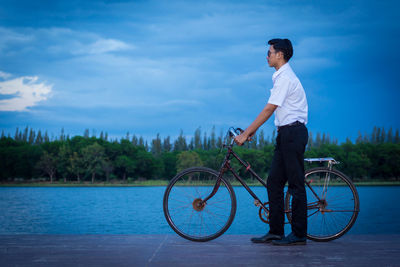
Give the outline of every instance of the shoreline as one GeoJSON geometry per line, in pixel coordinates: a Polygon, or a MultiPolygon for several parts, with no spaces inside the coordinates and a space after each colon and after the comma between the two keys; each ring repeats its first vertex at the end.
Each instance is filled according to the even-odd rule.
{"type": "MultiPolygon", "coordinates": [[[[170,181],[164,180],[149,180],[147,181],[134,182],[126,183],[111,183],[99,182],[95,183],[85,182],[77,183],[79,182],[66,182],[68,183],[60,182],[52,182],[54,183],[46,182],[1,182],[0,187],[148,187],[167,186],[170,181]]],[[[355,186],[400,186],[400,181],[380,181],[372,180],[370,181],[354,182],[355,186]]],[[[249,182],[247,184],[248,186],[257,187],[262,186],[259,182],[255,183],[249,182]]],[[[235,181],[236,182],[231,183],[233,187],[242,186],[239,182],[235,181]]]]}

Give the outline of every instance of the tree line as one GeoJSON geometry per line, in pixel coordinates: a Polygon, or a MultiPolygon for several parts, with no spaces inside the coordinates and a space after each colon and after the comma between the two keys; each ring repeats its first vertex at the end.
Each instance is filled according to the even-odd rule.
{"type": "MultiPolygon", "coordinates": [[[[55,180],[82,182],[91,182],[102,181],[107,182],[118,181],[127,182],[152,179],[171,179],[176,173],[185,168],[193,166],[204,166],[216,169],[220,167],[224,154],[220,149],[224,141],[225,137],[222,131],[217,135],[214,127],[209,135],[198,127],[191,138],[187,138],[182,131],[174,141],[168,136],[163,138],[158,134],[149,143],[141,137],[127,133],[125,137],[118,139],[109,138],[107,133],[101,132],[99,136],[86,130],[82,136],[70,136],[65,134],[63,128],[59,136],[49,136],[47,132],[37,131],[27,127],[22,130],[16,129],[14,136],[5,135],[3,130],[0,139],[0,181],[36,180],[45,178],[51,182],[55,180]]],[[[394,180],[400,179],[400,142],[399,131],[387,130],[380,127],[374,127],[371,134],[359,135],[354,143],[349,139],[340,145],[336,139],[324,133],[318,133],[314,136],[310,131],[305,157],[333,157],[342,163],[336,167],[354,179],[367,179],[394,180]]],[[[271,137],[266,137],[261,129],[254,137],[252,142],[248,142],[242,147],[235,147],[235,151],[245,160],[251,163],[252,168],[264,178],[268,175],[274,149],[276,134],[274,130],[271,137]]],[[[233,166],[243,176],[249,175],[233,161],[233,166]]]]}

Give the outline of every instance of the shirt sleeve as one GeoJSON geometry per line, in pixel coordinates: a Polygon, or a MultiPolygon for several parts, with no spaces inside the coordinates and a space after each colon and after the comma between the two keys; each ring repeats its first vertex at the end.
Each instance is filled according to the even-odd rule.
{"type": "Polygon", "coordinates": [[[274,83],[274,87],[270,90],[271,92],[270,99],[269,97],[268,103],[279,106],[283,106],[282,105],[288,93],[289,89],[290,83],[289,79],[286,79],[283,77],[279,79],[274,83]]]}

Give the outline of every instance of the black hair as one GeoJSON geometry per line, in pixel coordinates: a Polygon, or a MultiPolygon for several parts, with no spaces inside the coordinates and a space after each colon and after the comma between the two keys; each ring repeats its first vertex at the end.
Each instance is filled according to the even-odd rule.
{"type": "Polygon", "coordinates": [[[272,46],[277,52],[282,52],[284,56],[285,61],[288,62],[292,56],[293,54],[293,49],[291,41],[289,39],[285,39],[275,38],[277,39],[272,39],[268,41],[268,44],[272,46]]]}

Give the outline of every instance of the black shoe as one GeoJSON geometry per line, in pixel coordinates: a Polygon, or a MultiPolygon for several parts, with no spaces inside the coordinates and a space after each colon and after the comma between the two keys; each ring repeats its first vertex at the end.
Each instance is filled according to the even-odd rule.
{"type": "Polygon", "coordinates": [[[272,241],[272,244],[275,245],[283,246],[302,245],[306,245],[306,237],[301,238],[297,237],[294,233],[290,233],[287,237],[285,237],[280,240],[276,240],[272,241]]]}
{"type": "Polygon", "coordinates": [[[257,238],[251,238],[251,241],[254,243],[269,243],[273,241],[274,240],[280,240],[284,237],[280,235],[270,234],[272,233],[267,233],[267,234],[261,237],[257,238]]]}

